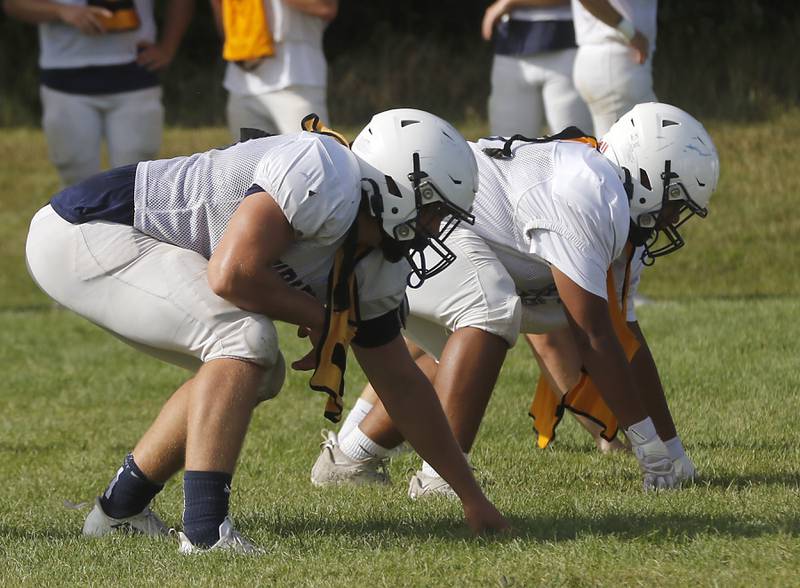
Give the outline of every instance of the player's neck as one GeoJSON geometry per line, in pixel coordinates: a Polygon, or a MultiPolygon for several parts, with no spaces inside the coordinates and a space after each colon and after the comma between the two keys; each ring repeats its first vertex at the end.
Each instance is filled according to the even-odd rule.
{"type": "Polygon", "coordinates": [[[381,231],[377,219],[366,210],[360,210],[357,218],[358,226],[358,240],[359,244],[368,246],[372,248],[378,248],[381,242],[381,231]]]}

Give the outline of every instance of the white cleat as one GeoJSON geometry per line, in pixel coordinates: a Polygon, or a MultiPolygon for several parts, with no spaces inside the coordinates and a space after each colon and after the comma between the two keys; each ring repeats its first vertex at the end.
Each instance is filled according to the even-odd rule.
{"type": "Polygon", "coordinates": [[[200,554],[216,550],[225,550],[236,554],[251,555],[261,555],[265,553],[264,550],[256,546],[237,532],[233,527],[233,523],[230,518],[226,516],[219,528],[219,539],[213,546],[206,548],[196,547],[183,532],[177,532],[177,536],[179,543],[179,553],[187,555],[194,554],[200,554]]]}
{"type": "Polygon", "coordinates": [[[332,431],[323,430],[323,436],[325,440],[321,445],[322,450],[312,469],[310,477],[312,484],[319,487],[340,484],[362,485],[375,484],[389,485],[390,481],[386,466],[386,459],[377,457],[364,460],[355,460],[346,455],[339,446],[337,434],[332,431]]]}
{"type": "Polygon", "coordinates": [[[632,450],[638,461],[643,475],[643,488],[645,492],[663,490],[674,488],[679,485],[674,466],[665,446],[657,435],[651,439],[641,444],[632,443],[632,450]]]}
{"type": "Polygon", "coordinates": [[[442,477],[429,475],[422,470],[418,470],[410,480],[408,491],[408,496],[413,500],[417,500],[422,498],[439,497],[444,497],[458,500],[458,496],[448,483],[442,477]]]}
{"type": "Polygon", "coordinates": [[[166,526],[153,511],[146,507],[141,513],[128,517],[118,519],[108,516],[103,510],[100,504],[99,498],[96,498],[94,506],[87,516],[83,526],[83,536],[99,537],[114,533],[139,534],[150,536],[167,536],[168,530],[166,526]]]}
{"type": "Polygon", "coordinates": [[[692,461],[685,453],[682,457],[673,460],[673,465],[678,483],[693,483],[698,475],[695,467],[692,461]]]}

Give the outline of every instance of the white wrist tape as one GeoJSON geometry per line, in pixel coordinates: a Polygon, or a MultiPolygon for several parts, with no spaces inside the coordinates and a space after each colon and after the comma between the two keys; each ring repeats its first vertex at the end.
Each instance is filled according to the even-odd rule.
{"type": "Polygon", "coordinates": [[[629,20],[623,17],[620,21],[616,27],[616,30],[622,34],[629,43],[634,36],[636,31],[632,22],[629,20]]]}

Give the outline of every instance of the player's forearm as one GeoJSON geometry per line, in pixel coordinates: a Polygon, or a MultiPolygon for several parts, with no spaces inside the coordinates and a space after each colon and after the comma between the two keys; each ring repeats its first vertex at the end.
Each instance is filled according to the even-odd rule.
{"type": "Polygon", "coordinates": [[[169,51],[171,55],[175,54],[185,34],[192,19],[195,9],[195,0],[171,0],[167,8],[161,35],[160,36],[160,44],[169,51]]]}
{"type": "Polygon", "coordinates": [[[269,268],[256,272],[249,271],[245,266],[239,265],[235,267],[209,273],[209,281],[213,292],[244,310],[265,315],[272,319],[310,328],[319,332],[323,328],[325,314],[323,306],[311,295],[288,285],[274,269],[269,268]]]}
{"type": "Polygon", "coordinates": [[[310,15],[315,16],[327,21],[331,21],[337,16],[338,10],[338,0],[284,0],[284,3],[300,11],[310,15]]]}
{"type": "Polygon", "coordinates": [[[608,26],[615,28],[619,25],[623,17],[607,0],[580,0],[581,3],[590,14],[608,26]]]}
{"type": "Polygon", "coordinates": [[[432,385],[407,354],[401,357],[403,341],[398,336],[397,340],[379,348],[369,349],[354,347],[358,359],[395,426],[421,457],[433,467],[442,476],[465,503],[476,500],[484,500],[483,494],[476,482],[463,454],[454,437],[432,385]]]}
{"type": "Polygon", "coordinates": [[[57,21],[63,21],[62,17],[63,5],[45,0],[4,0],[3,5],[4,11],[10,16],[16,19],[29,23],[36,24],[57,21]]]}
{"type": "Polygon", "coordinates": [[[637,323],[628,323],[628,325],[638,338],[641,346],[631,362],[631,366],[636,384],[646,408],[653,421],[661,439],[666,440],[674,438],[677,434],[676,428],[670,412],[663,387],[657,367],[651,352],[637,323]]]}
{"type": "Polygon", "coordinates": [[[605,401],[617,417],[623,429],[642,420],[648,416],[636,389],[632,374],[620,343],[612,331],[606,334],[580,336],[576,333],[576,339],[584,367],[602,395],[605,401]]]}

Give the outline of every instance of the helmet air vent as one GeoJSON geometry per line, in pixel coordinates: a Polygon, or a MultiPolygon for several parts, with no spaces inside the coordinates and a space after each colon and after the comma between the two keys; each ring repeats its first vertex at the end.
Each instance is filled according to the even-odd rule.
{"type": "Polygon", "coordinates": [[[642,186],[648,190],[652,190],[652,186],[649,177],[645,169],[640,168],[639,173],[640,177],[639,179],[642,186]]]}
{"type": "Polygon", "coordinates": [[[664,128],[670,126],[679,125],[679,123],[671,120],[665,119],[663,119],[661,124],[662,128],[664,128]]]}
{"type": "Polygon", "coordinates": [[[401,121],[401,128],[415,124],[417,124],[421,122],[418,120],[414,120],[406,119],[401,121]]]}

